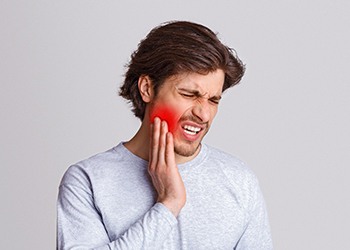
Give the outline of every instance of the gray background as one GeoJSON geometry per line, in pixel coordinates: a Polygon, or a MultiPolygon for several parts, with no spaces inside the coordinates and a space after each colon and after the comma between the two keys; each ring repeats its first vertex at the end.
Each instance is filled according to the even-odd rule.
{"type": "Polygon", "coordinates": [[[237,50],[240,57],[247,65],[247,72],[241,84],[226,93],[211,131],[204,141],[238,156],[249,164],[258,176],[268,205],[275,249],[350,249],[349,232],[349,178],[350,100],[349,53],[350,1],[319,1],[171,1],[30,1],[0,0],[0,73],[1,90],[0,94],[1,220],[1,232],[0,249],[55,249],[55,205],[60,178],[70,164],[116,145],[120,140],[128,140],[138,128],[139,122],[131,113],[128,106],[116,93],[121,82],[125,64],[141,38],[153,27],[167,20],[180,19],[203,23],[219,33],[222,40],[237,50]]]}

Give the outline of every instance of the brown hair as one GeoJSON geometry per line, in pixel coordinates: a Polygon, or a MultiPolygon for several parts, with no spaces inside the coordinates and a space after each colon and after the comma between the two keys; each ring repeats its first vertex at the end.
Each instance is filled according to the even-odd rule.
{"type": "Polygon", "coordinates": [[[138,78],[143,75],[148,75],[152,81],[155,94],[164,81],[171,76],[183,73],[194,72],[204,74],[220,69],[224,71],[225,75],[225,79],[223,87],[223,91],[239,83],[244,73],[245,67],[232,49],[222,44],[215,33],[208,28],[202,25],[185,21],[175,21],[163,24],[155,28],[148,34],[146,38],[139,43],[138,48],[131,56],[131,60],[127,66],[128,69],[125,75],[124,84],[121,86],[119,94],[132,103],[135,116],[143,120],[146,106],[142,99],[138,89],[138,78]]]}

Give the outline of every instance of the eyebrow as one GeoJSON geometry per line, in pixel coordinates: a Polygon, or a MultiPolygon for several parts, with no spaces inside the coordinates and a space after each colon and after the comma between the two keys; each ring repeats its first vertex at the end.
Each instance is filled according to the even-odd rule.
{"type": "MultiPolygon", "coordinates": [[[[197,97],[202,97],[206,94],[202,94],[197,90],[195,90],[183,88],[176,88],[177,90],[193,94],[194,95],[197,97]]],[[[217,100],[217,101],[221,99],[223,97],[221,95],[217,96],[213,96],[207,99],[216,100],[217,100]]]]}

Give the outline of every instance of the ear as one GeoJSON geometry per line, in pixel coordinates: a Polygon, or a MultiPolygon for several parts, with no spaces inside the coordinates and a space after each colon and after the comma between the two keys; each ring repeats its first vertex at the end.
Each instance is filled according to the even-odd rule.
{"type": "Polygon", "coordinates": [[[138,88],[143,101],[146,103],[149,103],[153,98],[154,93],[151,79],[150,78],[148,75],[142,75],[139,77],[138,84],[138,88]]]}

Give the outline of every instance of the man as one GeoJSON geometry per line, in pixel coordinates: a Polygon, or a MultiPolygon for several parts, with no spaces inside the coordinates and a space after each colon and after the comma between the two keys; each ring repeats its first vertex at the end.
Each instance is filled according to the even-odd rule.
{"type": "Polygon", "coordinates": [[[244,67],[238,57],[233,54],[231,49],[222,44],[211,30],[201,25],[189,22],[170,22],[152,30],[132,55],[120,94],[132,103],[134,115],[142,121],[141,126],[134,137],[126,142],[122,142],[112,149],[71,166],[64,175],[60,186],[58,202],[57,239],[58,249],[248,249],[272,249],[269,227],[263,198],[254,174],[239,160],[228,154],[201,143],[215,116],[223,91],[239,82],[244,72],[244,67]]]}

